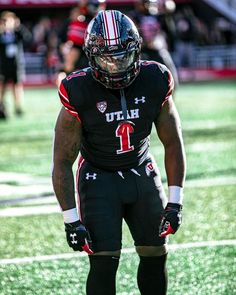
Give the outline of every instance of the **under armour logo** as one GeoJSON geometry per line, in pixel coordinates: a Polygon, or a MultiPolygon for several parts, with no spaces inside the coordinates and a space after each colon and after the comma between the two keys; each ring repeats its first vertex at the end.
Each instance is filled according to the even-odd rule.
{"type": "Polygon", "coordinates": [[[135,104],[139,104],[139,102],[144,103],[145,103],[145,99],[147,99],[143,96],[140,98],[137,97],[133,100],[135,100],[135,104]]]}
{"type": "Polygon", "coordinates": [[[73,244],[77,244],[77,240],[75,240],[75,237],[77,237],[77,234],[75,233],[71,234],[70,235],[71,239],[72,237],[71,242],[73,244]]]}
{"type": "Polygon", "coordinates": [[[86,180],[89,180],[91,178],[94,180],[96,180],[97,176],[97,173],[89,174],[91,173],[86,173],[86,180]]]}

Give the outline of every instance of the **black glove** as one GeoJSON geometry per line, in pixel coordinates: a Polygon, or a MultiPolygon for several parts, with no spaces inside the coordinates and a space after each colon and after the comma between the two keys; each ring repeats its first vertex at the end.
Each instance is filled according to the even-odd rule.
{"type": "Polygon", "coordinates": [[[78,221],[71,223],[65,223],[65,228],[67,241],[69,246],[75,251],[84,251],[88,253],[89,254],[93,254],[93,252],[90,248],[91,244],[91,240],[88,232],[83,224],[78,220],[78,221]]]}
{"type": "Polygon", "coordinates": [[[182,220],[182,216],[181,212],[182,208],[182,205],[174,203],[168,203],[165,209],[161,222],[159,229],[159,235],[160,237],[164,237],[170,234],[174,234],[178,229],[181,224],[182,220]]]}

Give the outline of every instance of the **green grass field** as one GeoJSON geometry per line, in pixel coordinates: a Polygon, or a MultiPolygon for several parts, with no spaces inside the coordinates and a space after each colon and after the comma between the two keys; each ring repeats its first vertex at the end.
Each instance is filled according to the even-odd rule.
{"type": "MultiPolygon", "coordinates": [[[[219,81],[217,82],[181,85],[177,91],[175,98],[182,122],[187,158],[187,177],[186,181],[183,224],[176,235],[170,237],[170,245],[179,244],[180,248],[170,250],[168,262],[169,276],[169,295],[236,295],[236,241],[235,225],[236,207],[235,203],[236,187],[236,81],[219,81]],[[204,242],[200,248],[193,245],[198,242],[204,242]],[[215,241],[215,243],[207,245],[206,241],[215,241]],[[185,243],[194,243],[187,247],[185,243]]],[[[68,247],[65,240],[64,228],[61,214],[55,213],[16,216],[17,214],[6,216],[1,215],[7,209],[26,209],[30,206],[47,208],[48,204],[57,205],[55,198],[46,203],[48,196],[52,190],[50,183],[52,142],[53,130],[60,105],[56,89],[25,89],[25,114],[23,118],[15,118],[12,112],[12,96],[8,93],[7,100],[10,117],[7,122],[0,122],[0,175],[4,175],[0,182],[0,295],[40,295],[71,294],[84,295],[86,276],[88,269],[87,257],[75,254],[68,247]],[[15,260],[23,257],[38,257],[38,261],[15,260]],[[31,203],[31,199],[41,196],[42,203],[31,203]],[[65,253],[71,253],[66,259],[59,256],[65,253]],[[47,191],[40,190],[41,186],[35,187],[34,184],[42,185],[47,191]],[[28,203],[17,202],[24,197],[28,203]]],[[[132,253],[122,253],[117,281],[117,295],[139,295],[136,283],[137,256],[132,253]]],[[[163,149],[156,136],[152,133],[151,149],[162,172],[163,181],[166,188],[166,181],[163,162],[163,149]]],[[[123,248],[134,247],[126,226],[124,224],[123,248]]]]}

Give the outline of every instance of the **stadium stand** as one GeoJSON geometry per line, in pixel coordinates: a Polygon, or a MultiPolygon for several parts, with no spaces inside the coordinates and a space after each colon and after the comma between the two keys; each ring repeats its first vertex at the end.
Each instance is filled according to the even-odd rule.
{"type": "MultiPolygon", "coordinates": [[[[219,1],[213,0],[201,0],[197,1],[189,0],[175,0],[176,5],[176,9],[171,17],[176,25],[177,18],[185,11],[190,8],[193,11],[195,31],[193,43],[193,51],[194,61],[190,68],[183,66],[178,67],[180,81],[204,80],[221,78],[236,78],[236,0],[223,0],[219,1]]],[[[72,0],[58,1],[60,0],[36,1],[6,0],[0,2],[0,9],[15,10],[22,20],[35,35],[39,29],[44,44],[39,45],[33,42],[30,48],[26,48],[25,58],[26,62],[26,85],[44,85],[53,83],[52,73],[57,71],[57,66],[52,69],[48,69],[48,64],[46,59],[48,42],[51,36],[49,32],[56,32],[62,22],[67,16],[70,10],[77,2],[77,0],[72,0]],[[50,27],[43,32],[42,27],[39,25],[43,18],[48,18],[50,27]],[[50,70],[50,77],[47,75],[50,70]],[[47,9],[45,13],[45,6],[47,9]]],[[[107,8],[118,9],[122,11],[127,12],[133,9],[136,0],[131,1],[123,0],[118,1],[114,0],[107,0],[107,8]]],[[[177,43],[178,39],[175,35],[172,42],[177,43]]],[[[172,52],[174,58],[176,53],[174,49],[172,52]]],[[[60,56],[57,61],[60,62],[60,56]]],[[[168,32],[166,34],[168,40],[168,32]]]]}

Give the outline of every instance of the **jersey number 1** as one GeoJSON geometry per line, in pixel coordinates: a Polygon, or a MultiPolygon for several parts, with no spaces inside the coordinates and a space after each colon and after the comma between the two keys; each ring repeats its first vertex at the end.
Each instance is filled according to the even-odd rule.
{"type": "Polygon", "coordinates": [[[119,137],[120,141],[120,149],[116,151],[118,153],[116,154],[126,153],[134,150],[134,146],[132,145],[131,147],[130,142],[130,134],[134,132],[133,124],[128,122],[123,123],[119,124],[116,130],[116,137],[119,137]]]}

